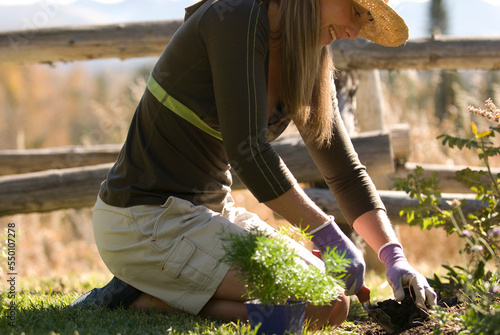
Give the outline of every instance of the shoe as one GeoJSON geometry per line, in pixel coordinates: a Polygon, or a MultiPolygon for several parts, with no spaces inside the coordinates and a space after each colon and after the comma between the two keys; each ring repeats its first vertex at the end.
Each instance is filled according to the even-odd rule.
{"type": "Polygon", "coordinates": [[[95,288],[87,292],[74,301],[71,305],[73,307],[86,307],[90,305],[100,306],[104,306],[111,309],[114,309],[120,306],[128,307],[134,299],[138,297],[142,292],[128,284],[115,277],[114,276],[108,284],[101,288],[95,288]]]}

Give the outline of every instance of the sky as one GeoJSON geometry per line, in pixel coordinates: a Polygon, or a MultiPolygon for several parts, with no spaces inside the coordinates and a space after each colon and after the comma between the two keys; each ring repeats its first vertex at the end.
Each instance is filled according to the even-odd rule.
{"type": "MultiPolygon", "coordinates": [[[[0,5],[10,6],[21,5],[26,5],[33,4],[38,2],[42,2],[44,0],[0,0],[0,5]]],[[[92,1],[107,4],[114,4],[119,3],[124,1],[122,0],[94,0],[92,1]]],[[[78,0],[56,0],[59,4],[64,5],[72,4],[73,3],[77,1],[78,0]]]]}
{"type": "MultiPolygon", "coordinates": [[[[0,0],[0,31],[11,31],[62,26],[100,25],[144,21],[152,21],[178,19],[183,17],[185,7],[199,0],[0,0]]],[[[449,12],[450,30],[449,34],[457,36],[500,36],[500,26],[497,21],[500,16],[500,0],[445,0],[449,12]]],[[[404,18],[410,29],[410,38],[417,38],[428,37],[428,11],[430,0],[390,0],[389,4],[404,18]]]]}
{"type": "MultiPolygon", "coordinates": [[[[15,5],[23,5],[37,3],[43,0],[0,0],[0,5],[4,5],[8,6],[15,5]]],[[[92,0],[95,2],[107,4],[114,4],[119,3],[125,0],[92,0]]],[[[78,0],[55,0],[60,4],[70,4],[75,2],[78,0]]],[[[407,0],[390,0],[390,5],[396,5],[402,2],[409,1],[407,0]]],[[[486,2],[496,5],[500,5],[500,1],[496,0],[483,0],[486,2]]],[[[427,2],[430,0],[410,0],[416,2],[427,2]]],[[[179,0],[166,0],[174,2],[179,0]]],[[[460,1],[456,0],[454,1],[460,1]]]]}
{"type": "MultiPolygon", "coordinates": [[[[0,5],[9,6],[34,4],[35,3],[45,1],[43,0],[0,0],[0,5]]],[[[415,2],[429,2],[429,0],[390,0],[391,6],[396,6],[401,3],[410,1],[415,2]]],[[[125,1],[123,0],[91,0],[98,3],[109,4],[115,4],[125,1]]],[[[53,0],[58,2],[59,4],[64,5],[71,4],[76,2],[79,0],[53,0]]],[[[495,5],[500,5],[500,0],[482,0],[485,2],[495,5]]],[[[168,1],[175,2],[179,2],[179,0],[165,0],[168,1]]],[[[461,1],[459,0],[453,0],[456,1],[461,1]]]]}
{"type": "MultiPolygon", "coordinates": [[[[184,8],[199,0],[0,0],[0,31],[11,31],[66,26],[100,25],[144,21],[152,21],[182,19],[184,8]]],[[[449,12],[450,30],[449,34],[457,36],[500,36],[500,26],[497,21],[500,16],[500,0],[445,0],[449,12]]],[[[404,18],[410,29],[410,38],[417,38],[428,37],[428,11],[430,0],[390,0],[389,4],[404,18]]]]}

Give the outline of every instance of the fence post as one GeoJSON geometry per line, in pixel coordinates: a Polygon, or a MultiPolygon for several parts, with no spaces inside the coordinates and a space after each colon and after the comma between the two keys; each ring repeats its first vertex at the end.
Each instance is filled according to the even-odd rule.
{"type": "MultiPolygon", "coordinates": [[[[367,131],[379,131],[384,132],[387,127],[385,123],[382,87],[379,70],[355,71],[358,83],[356,94],[356,119],[358,131],[364,132],[367,131]]],[[[364,252],[365,260],[369,268],[381,273],[385,271],[383,264],[379,261],[376,253],[360,238],[352,238],[356,243],[364,252]]],[[[378,189],[388,190],[391,186],[390,184],[389,175],[373,175],[367,170],[371,177],[374,183],[378,189]]],[[[398,233],[398,228],[395,226],[396,233],[398,233]]]]}

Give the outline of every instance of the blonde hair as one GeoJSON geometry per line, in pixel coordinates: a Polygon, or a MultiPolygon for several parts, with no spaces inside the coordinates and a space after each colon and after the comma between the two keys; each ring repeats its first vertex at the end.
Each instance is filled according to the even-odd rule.
{"type": "Polygon", "coordinates": [[[331,88],[333,69],[333,60],[329,47],[321,47],[320,24],[320,9],[318,0],[279,0],[279,14],[281,26],[278,36],[281,41],[282,54],[281,77],[281,99],[291,118],[306,139],[315,143],[319,146],[329,145],[331,140],[333,119],[332,106],[332,93],[331,88]]]}

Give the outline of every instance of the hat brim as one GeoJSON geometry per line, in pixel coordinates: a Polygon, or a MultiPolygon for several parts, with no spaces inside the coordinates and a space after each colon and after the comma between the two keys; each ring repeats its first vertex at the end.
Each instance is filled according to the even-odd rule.
{"type": "Polygon", "coordinates": [[[398,14],[386,3],[382,0],[352,0],[369,11],[373,19],[364,25],[360,31],[359,36],[372,41],[383,46],[392,47],[396,47],[402,45],[408,40],[409,34],[408,28],[403,18],[398,14]]]}

